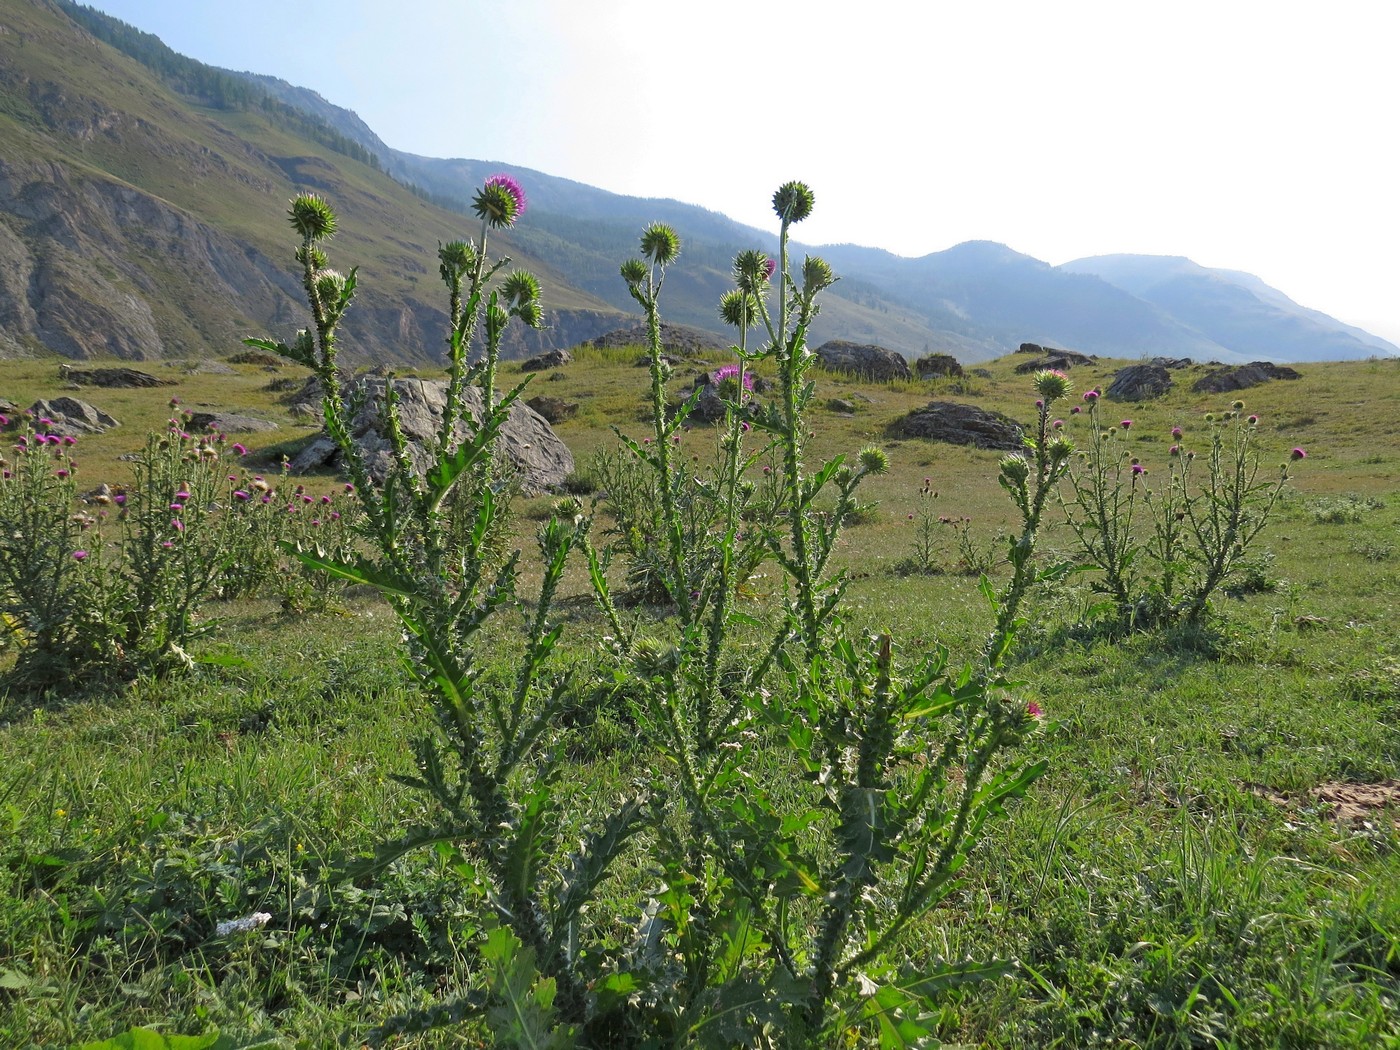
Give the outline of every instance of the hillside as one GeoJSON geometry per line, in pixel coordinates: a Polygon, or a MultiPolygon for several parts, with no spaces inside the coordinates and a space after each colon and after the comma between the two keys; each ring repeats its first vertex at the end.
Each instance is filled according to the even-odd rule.
{"type": "MultiPolygon", "coordinates": [[[[475,224],[418,197],[377,169],[371,157],[338,151],[331,135],[309,135],[306,121],[265,99],[231,100],[187,80],[179,93],[153,70],[92,37],[49,0],[5,0],[0,26],[0,309],[0,355],[13,356],[52,351],[74,359],[102,355],[133,359],[208,355],[234,346],[250,330],[295,331],[303,314],[283,212],[290,196],[309,189],[334,199],[343,227],[331,250],[334,264],[361,267],[363,293],[345,351],[358,360],[432,361],[446,314],[436,275],[427,267],[436,244],[474,232],[475,224]]],[[[569,286],[552,264],[507,233],[501,237],[517,264],[536,270],[545,286],[551,329],[514,348],[515,352],[575,343],[616,327],[624,319],[604,301],[569,286]]]]}
{"type": "MultiPolygon", "coordinates": [[[[126,358],[199,357],[226,349],[249,330],[291,333],[302,317],[282,214],[288,197],[307,189],[332,197],[343,220],[332,262],[362,268],[361,298],[344,349],[356,361],[435,361],[445,312],[430,258],[436,244],[474,232],[475,220],[463,216],[474,188],[491,173],[509,170],[525,183],[532,204],[521,222],[501,238],[514,260],[542,277],[549,328],[505,348],[509,356],[577,343],[632,322],[636,309],[617,273],[645,223],[669,221],[683,237],[685,263],[667,284],[668,317],[724,336],[715,308],[737,249],[775,249],[775,232],[745,226],[709,209],[672,200],[632,198],[500,161],[428,158],[393,149],[357,115],[308,90],[270,76],[216,69],[177,54],[152,35],[67,0],[0,0],[0,357],[53,352],[75,359],[100,354],[126,358]]],[[[914,260],[854,244],[794,249],[824,254],[841,276],[811,332],[814,345],[835,338],[883,345],[911,357],[934,351],[951,352],[967,363],[992,359],[1027,341],[1118,357],[1168,356],[1231,362],[1331,360],[1400,353],[1393,345],[1294,302],[1250,275],[1141,256],[1100,257],[1055,267],[997,243],[973,241],[914,260]]]]}

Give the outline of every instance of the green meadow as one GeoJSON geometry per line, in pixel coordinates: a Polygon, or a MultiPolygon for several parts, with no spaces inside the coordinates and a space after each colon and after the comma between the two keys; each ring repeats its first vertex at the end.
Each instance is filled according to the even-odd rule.
{"type": "MultiPolygon", "coordinates": [[[[1199,435],[1203,417],[1238,398],[1256,415],[1265,470],[1305,448],[1269,524],[1202,623],[1147,631],[1104,630],[1089,571],[1042,584],[1032,593],[1008,671],[1043,715],[1030,747],[1049,769],[986,835],[952,896],[923,918],[900,948],[909,963],[970,957],[1015,960],[1009,977],[948,989],[932,1022],[944,1045],[1004,1047],[1400,1047],[1400,360],[1298,365],[1302,378],[1219,396],[1188,392],[1201,366],[1175,372],[1176,388],[1160,400],[1107,407],[1134,422],[1127,439],[1151,477],[1165,470],[1173,426],[1199,435]]],[[[263,595],[201,607],[215,626],[195,644],[193,672],[119,683],[93,678],[36,695],[5,685],[15,643],[0,651],[0,1045],[78,1047],[141,1026],[172,1034],[222,1031],[230,1046],[356,1046],[388,1018],[454,999],[480,970],[481,908],[451,876],[452,856],[429,848],[407,855],[375,880],[333,880],[328,873],[423,818],[421,798],[393,778],[414,772],[409,740],[431,728],[430,710],[403,669],[400,627],[381,599],[350,586],[312,610],[263,595]],[[218,935],[216,924],[260,912],[272,918],[248,934],[218,935]]],[[[997,480],[999,453],[889,435],[894,420],[933,399],[967,402],[1032,422],[1034,393],[1014,354],[957,378],[877,385],[817,371],[811,460],[881,445],[891,469],[867,481],[838,553],[855,626],[893,633],[908,654],[945,645],[955,661],[975,657],[994,621],[965,555],[1005,574],[1004,537],[1017,518],[997,480]],[[911,571],[923,529],[925,571],[911,571]]],[[[240,436],[253,467],[272,475],[316,430],[291,416],[272,385],[306,370],[243,363],[213,374],[196,361],[141,364],[174,384],[154,389],[65,389],[55,359],[6,362],[1,397],[20,407],[69,392],[115,416],[123,425],[77,444],[79,491],[130,482],[128,457],[167,424],[172,395],[186,408],[250,412],[279,422],[279,430],[240,436]]],[[[601,543],[612,521],[597,490],[601,459],[618,450],[614,427],[641,440],[650,425],[645,351],[583,349],[569,366],[534,376],[528,390],[578,404],[577,414],[555,428],[577,460],[571,487],[601,543]]],[[[642,761],[626,708],[603,689],[581,695],[567,731],[566,791],[584,811],[615,795],[642,761]]],[[[563,658],[587,680],[606,630],[581,560],[568,568],[560,601],[563,658]]],[[[532,535],[558,497],[513,500],[512,537],[522,550],[524,614],[539,580],[532,535]]],[[[492,622],[485,675],[509,676],[525,615],[492,622]]],[[[489,1046],[471,1022],[395,1038],[400,1047],[489,1046]]],[[[1048,560],[1075,558],[1072,538],[1053,504],[1040,542],[1048,560]]],[[[719,427],[692,426],[680,447],[701,466],[714,460],[719,427]]],[[[1102,360],[1070,371],[1075,392],[1108,384],[1125,361],[1102,360]]],[[[779,600],[777,574],[759,569],[742,596],[757,611],[779,600]]],[[[679,363],[672,391],[725,362],[718,357],[679,363]]],[[[635,891],[658,877],[637,854],[618,875],[635,891]]],[[[320,492],[341,478],[288,478],[320,492]]],[[[780,765],[786,756],[758,751],[753,761],[780,765]]],[[[504,364],[502,385],[518,380],[518,364],[504,364]]]]}

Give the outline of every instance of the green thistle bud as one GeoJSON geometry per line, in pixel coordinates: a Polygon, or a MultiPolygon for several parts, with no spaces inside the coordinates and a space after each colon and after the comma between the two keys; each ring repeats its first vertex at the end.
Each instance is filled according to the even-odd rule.
{"type": "Polygon", "coordinates": [[[1241,400],[1237,400],[1232,403],[1232,409],[1236,412],[1242,412],[1245,407],[1245,403],[1241,400]]]}
{"type": "Polygon", "coordinates": [[[854,478],[854,473],[847,467],[842,467],[833,475],[833,479],[838,487],[843,489],[850,485],[854,478]]]}
{"type": "Polygon", "coordinates": [[[513,312],[524,323],[529,327],[538,329],[544,327],[541,308],[538,301],[532,300],[517,307],[513,312]]]}
{"type": "Polygon", "coordinates": [[[747,329],[753,327],[757,320],[757,305],[753,296],[738,289],[732,289],[722,296],[720,302],[720,314],[725,323],[737,328],[747,329]]]}
{"type": "Polygon", "coordinates": [[[1058,370],[1048,369],[1039,371],[1033,376],[1033,382],[1036,392],[1048,403],[1066,397],[1070,391],[1070,382],[1068,377],[1058,370]]]}
{"type": "Polygon", "coordinates": [[[465,273],[475,264],[476,256],[474,248],[466,242],[458,240],[439,247],[438,254],[441,272],[444,280],[450,280],[453,276],[465,273]]]}
{"type": "Polygon", "coordinates": [[[293,347],[293,351],[299,359],[310,361],[313,357],[315,346],[312,335],[308,329],[300,329],[297,334],[293,347]]]}
{"type": "Polygon", "coordinates": [[[653,223],[644,230],[641,240],[641,251],[643,256],[657,265],[667,266],[679,256],[681,246],[679,236],[671,226],[660,223],[653,223]]]}
{"type": "Polygon", "coordinates": [[[297,247],[295,257],[297,262],[304,266],[309,258],[313,270],[325,269],[328,265],[328,258],[325,252],[314,246],[309,247],[303,244],[297,247]]]}
{"type": "Polygon", "coordinates": [[[887,454],[884,450],[876,446],[867,446],[859,452],[859,461],[863,470],[867,473],[874,474],[882,474],[886,472],[889,466],[887,454]]]}
{"type": "Polygon", "coordinates": [[[338,304],[343,293],[345,285],[345,276],[335,269],[322,269],[314,277],[316,291],[323,304],[333,307],[338,304]]]}
{"type": "Polygon", "coordinates": [[[331,237],[336,231],[336,219],[333,209],[324,199],[314,194],[303,194],[291,200],[288,216],[292,226],[300,236],[313,241],[331,237]]]}
{"type": "Polygon", "coordinates": [[[511,271],[502,284],[502,293],[505,298],[519,306],[539,299],[541,294],[539,280],[530,272],[521,270],[511,271]]]}
{"type": "Polygon", "coordinates": [[[736,256],[733,268],[734,280],[740,290],[757,295],[762,293],[768,288],[771,275],[775,268],[774,262],[758,250],[743,250],[736,256]]]}
{"type": "Polygon", "coordinates": [[[785,223],[794,223],[801,222],[810,215],[814,206],[814,193],[806,184],[799,181],[791,181],[782,185],[774,194],[773,205],[777,216],[785,223]]]}
{"type": "Polygon", "coordinates": [[[632,287],[637,287],[646,281],[648,273],[646,264],[641,259],[631,259],[623,263],[620,269],[621,275],[626,283],[632,287]]]}
{"type": "Polygon", "coordinates": [[[837,279],[829,265],[821,257],[807,256],[804,260],[802,273],[805,290],[809,293],[814,293],[822,290],[834,284],[837,279]]]}
{"type": "Polygon", "coordinates": [[[1056,436],[1049,443],[1047,449],[1051,461],[1057,463],[1068,459],[1072,454],[1074,450],[1072,442],[1064,436],[1056,436]]]}
{"type": "Polygon", "coordinates": [[[1019,455],[1012,454],[1005,457],[1000,461],[999,468],[1002,477],[1015,484],[1019,484],[1025,482],[1029,475],[1029,465],[1025,459],[1019,455]]]}

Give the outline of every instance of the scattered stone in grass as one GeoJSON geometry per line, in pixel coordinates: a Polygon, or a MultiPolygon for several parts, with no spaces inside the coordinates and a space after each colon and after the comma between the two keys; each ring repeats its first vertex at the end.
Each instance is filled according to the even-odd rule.
{"type": "Polygon", "coordinates": [[[542,395],[538,395],[527,400],[526,404],[552,425],[556,425],[575,416],[579,407],[578,403],[567,401],[561,398],[542,395]]]}
{"type": "Polygon", "coordinates": [[[1264,361],[1257,361],[1242,365],[1217,368],[1198,379],[1191,388],[1193,392],[1210,393],[1223,393],[1246,389],[1274,379],[1301,379],[1301,373],[1291,368],[1264,361]]]}
{"type": "Polygon", "coordinates": [[[232,364],[248,364],[278,367],[290,363],[278,355],[266,351],[250,349],[232,355],[226,359],[232,364]]]}
{"type": "Polygon", "coordinates": [[[853,375],[874,381],[906,380],[913,377],[907,360],[896,352],[874,344],[861,344],[839,339],[823,343],[815,352],[822,367],[829,371],[853,375]]]}
{"type": "Polygon", "coordinates": [[[81,385],[115,388],[142,388],[175,385],[175,380],[163,379],[133,368],[125,367],[78,370],[66,365],[59,365],[59,378],[64,381],[81,385]]]}
{"type": "Polygon", "coordinates": [[[555,349],[523,361],[521,367],[524,372],[537,372],[557,368],[572,363],[573,357],[567,350],[555,349]]]}
{"type": "Polygon", "coordinates": [[[264,432],[278,429],[278,424],[272,421],[238,413],[220,412],[193,412],[187,424],[187,428],[192,434],[212,430],[222,433],[241,433],[264,432]]]}
{"type": "Polygon", "coordinates": [[[38,400],[29,408],[35,419],[48,418],[53,422],[46,428],[49,433],[73,436],[98,433],[120,425],[118,421],[107,413],[80,399],[64,396],[59,398],[38,400]]]}
{"type": "Polygon", "coordinates": [[[1009,417],[1000,413],[961,403],[934,401],[924,407],[913,411],[891,424],[890,434],[897,437],[918,437],[992,450],[1015,451],[1023,447],[1021,426],[1009,417]]]}
{"type": "Polygon", "coordinates": [[[1166,367],[1150,364],[1139,364],[1126,367],[1118,371],[1107,389],[1105,396],[1113,400],[1137,402],[1164,396],[1174,384],[1166,367]]]}

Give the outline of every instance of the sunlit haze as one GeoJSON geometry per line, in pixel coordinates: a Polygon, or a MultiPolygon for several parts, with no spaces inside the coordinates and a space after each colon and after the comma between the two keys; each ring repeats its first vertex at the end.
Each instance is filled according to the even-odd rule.
{"type": "Polygon", "coordinates": [[[726,0],[695,4],[560,0],[303,1],[93,0],[95,6],[205,63],[282,77],[357,113],[392,147],[430,156],[475,158],[528,167],[623,194],[677,198],[764,228],[775,224],[767,202],[779,182],[801,177],[817,191],[817,211],[799,231],[804,243],[853,242],[916,257],[971,239],[992,239],[1051,263],[1118,252],[1188,256],[1203,265],[1250,271],[1301,303],[1400,343],[1400,193],[1396,193],[1396,102],[1400,95],[1393,2],[1035,2],[824,5],[726,0]]]}

